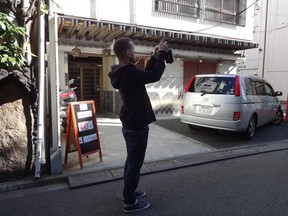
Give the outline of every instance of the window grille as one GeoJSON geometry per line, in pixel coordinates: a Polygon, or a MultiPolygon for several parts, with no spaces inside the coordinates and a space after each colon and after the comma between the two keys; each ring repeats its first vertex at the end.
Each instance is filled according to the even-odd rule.
{"type": "Polygon", "coordinates": [[[246,0],[206,0],[205,3],[205,19],[218,22],[222,22],[236,25],[240,25],[244,26],[245,24],[246,13],[242,10],[246,7],[246,0]]]}
{"type": "Polygon", "coordinates": [[[191,17],[196,17],[196,18],[200,16],[200,13],[199,0],[155,0],[155,10],[159,12],[167,13],[177,15],[179,15],[191,17]]]}

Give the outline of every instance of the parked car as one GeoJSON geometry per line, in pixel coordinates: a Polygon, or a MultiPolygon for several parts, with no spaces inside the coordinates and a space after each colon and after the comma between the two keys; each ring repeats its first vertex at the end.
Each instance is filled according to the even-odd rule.
{"type": "Polygon", "coordinates": [[[202,75],[196,75],[187,86],[184,93],[180,117],[182,122],[187,123],[190,128],[197,126],[212,128],[223,130],[243,132],[244,137],[247,139],[252,139],[256,128],[270,122],[275,125],[279,125],[283,120],[283,113],[280,102],[277,96],[281,96],[283,92],[277,91],[275,92],[271,85],[264,79],[256,76],[213,74],[204,74],[202,75]]]}

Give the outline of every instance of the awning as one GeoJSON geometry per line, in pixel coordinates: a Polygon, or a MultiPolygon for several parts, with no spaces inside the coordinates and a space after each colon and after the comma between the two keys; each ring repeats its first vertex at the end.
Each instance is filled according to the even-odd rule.
{"type": "Polygon", "coordinates": [[[186,47],[198,47],[220,49],[230,51],[244,50],[258,47],[257,43],[235,39],[207,35],[191,32],[181,32],[173,30],[142,26],[136,25],[99,20],[65,15],[58,15],[58,30],[59,38],[68,39],[75,39],[81,41],[89,41],[109,43],[114,39],[121,37],[129,37],[134,40],[141,42],[152,42],[157,43],[164,39],[171,45],[174,45],[186,47]]]}

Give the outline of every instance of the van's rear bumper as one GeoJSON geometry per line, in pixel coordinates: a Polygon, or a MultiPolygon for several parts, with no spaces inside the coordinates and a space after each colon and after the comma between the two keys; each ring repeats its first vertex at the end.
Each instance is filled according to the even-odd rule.
{"type": "Polygon", "coordinates": [[[222,130],[235,131],[245,131],[247,127],[248,123],[241,121],[241,119],[237,121],[233,121],[221,120],[217,119],[205,118],[194,116],[182,114],[180,116],[181,121],[188,124],[205,127],[210,128],[218,129],[222,130]]]}

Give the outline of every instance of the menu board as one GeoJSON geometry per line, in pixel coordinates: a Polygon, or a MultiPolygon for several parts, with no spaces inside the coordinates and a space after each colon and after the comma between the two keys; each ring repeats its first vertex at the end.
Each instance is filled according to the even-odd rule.
{"type": "Polygon", "coordinates": [[[87,156],[92,153],[99,152],[100,160],[102,162],[102,156],[100,144],[100,140],[99,136],[97,123],[96,118],[96,112],[95,105],[94,101],[81,101],[79,102],[72,102],[69,104],[68,115],[67,129],[66,138],[66,146],[65,163],[67,163],[68,153],[72,152],[71,149],[71,141],[73,146],[78,152],[79,157],[80,167],[83,168],[82,156],[87,156]]]}

